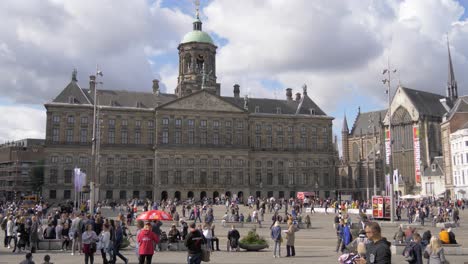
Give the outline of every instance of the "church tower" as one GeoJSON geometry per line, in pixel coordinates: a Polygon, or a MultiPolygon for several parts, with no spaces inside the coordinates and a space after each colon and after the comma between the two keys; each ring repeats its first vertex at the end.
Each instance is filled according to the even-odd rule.
{"type": "Polygon", "coordinates": [[[448,59],[448,74],[447,93],[447,97],[454,103],[458,97],[458,92],[457,83],[455,79],[455,77],[451,56],[449,43],[448,36],[447,37],[448,59]]]}
{"type": "Polygon", "coordinates": [[[176,87],[175,93],[178,97],[182,97],[197,91],[205,89],[220,96],[220,84],[216,82],[216,52],[217,46],[215,46],[210,35],[202,31],[202,23],[199,17],[199,4],[196,5],[196,18],[193,24],[193,30],[185,35],[178,47],[179,53],[179,72],[177,88],[176,87]]]}
{"type": "Polygon", "coordinates": [[[342,130],[342,152],[343,162],[345,163],[349,162],[349,139],[348,141],[349,134],[349,130],[347,122],[346,115],[344,115],[343,125],[342,130]]]}

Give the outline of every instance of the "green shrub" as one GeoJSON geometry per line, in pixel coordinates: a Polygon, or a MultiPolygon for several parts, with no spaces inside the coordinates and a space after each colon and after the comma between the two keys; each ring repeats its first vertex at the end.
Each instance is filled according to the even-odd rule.
{"type": "Polygon", "coordinates": [[[240,243],[245,244],[253,244],[264,245],[268,245],[267,241],[262,237],[257,234],[255,229],[252,229],[252,230],[248,232],[247,236],[243,237],[240,241],[240,243]]]}

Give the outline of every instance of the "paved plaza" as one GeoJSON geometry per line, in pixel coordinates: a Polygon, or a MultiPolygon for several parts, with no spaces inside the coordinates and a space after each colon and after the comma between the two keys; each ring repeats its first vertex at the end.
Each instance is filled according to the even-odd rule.
{"type": "MultiPolygon", "coordinates": [[[[292,258],[283,257],[278,259],[273,258],[272,246],[269,234],[269,227],[271,224],[271,214],[265,214],[265,222],[262,228],[257,228],[258,233],[268,239],[271,247],[260,252],[226,252],[226,248],[228,227],[225,228],[221,226],[220,220],[224,212],[224,206],[215,206],[215,210],[216,225],[215,234],[220,240],[220,247],[221,251],[217,251],[212,254],[211,263],[329,263],[338,263],[337,259],[339,254],[335,253],[336,243],[336,236],[333,227],[333,222],[334,214],[311,214],[312,229],[302,229],[296,233],[296,256],[292,258]]],[[[84,263],[84,255],[79,255],[71,256],[70,252],[52,251],[47,252],[40,249],[34,256],[35,263],[42,263],[45,254],[49,254],[55,264],[84,263]]],[[[153,258],[153,263],[184,263],[186,258],[186,252],[176,252],[165,251],[161,252],[156,252],[153,258]]],[[[460,211],[461,223],[461,227],[454,229],[458,243],[464,247],[468,247],[468,225],[465,224],[468,216],[468,211],[460,211]]],[[[24,259],[24,254],[18,255],[6,250],[3,246],[0,246],[0,263],[18,263],[24,259]]],[[[461,264],[468,260],[468,255],[450,255],[447,257],[451,264],[457,263],[461,264]]],[[[130,263],[138,263],[135,253],[132,249],[126,249],[122,251],[125,256],[129,257],[130,263]]],[[[383,227],[383,235],[391,240],[397,227],[383,227]]],[[[438,234],[439,229],[428,225],[424,227],[418,227],[418,231],[422,234],[426,229],[430,229],[433,234],[438,234]]],[[[392,255],[392,263],[406,263],[402,256],[392,255]]],[[[246,235],[251,226],[249,223],[249,227],[239,228],[242,237],[246,235]]],[[[95,255],[95,263],[102,263],[102,259],[100,255],[95,255]]],[[[163,224],[163,230],[167,230],[172,224],[168,222],[163,224]]],[[[249,212],[248,207],[241,206],[241,210],[245,214],[249,212]]],[[[284,256],[286,252],[285,245],[283,243],[281,254],[284,256]]],[[[104,210],[105,214],[112,216],[116,215],[108,210],[104,210]]],[[[357,222],[358,220],[356,215],[352,215],[352,220],[357,222]]],[[[3,240],[3,231],[0,237],[3,240]]],[[[122,263],[120,260],[116,263],[122,263]]]]}

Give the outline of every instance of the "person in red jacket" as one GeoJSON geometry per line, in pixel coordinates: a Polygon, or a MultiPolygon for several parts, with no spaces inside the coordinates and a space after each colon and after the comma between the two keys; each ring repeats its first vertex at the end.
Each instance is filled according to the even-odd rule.
{"type": "Polygon", "coordinates": [[[158,243],[159,242],[159,238],[156,234],[152,232],[150,223],[146,223],[143,230],[141,230],[137,238],[137,239],[139,246],[139,264],[151,264],[152,259],[154,252],[154,245],[158,243]]]}

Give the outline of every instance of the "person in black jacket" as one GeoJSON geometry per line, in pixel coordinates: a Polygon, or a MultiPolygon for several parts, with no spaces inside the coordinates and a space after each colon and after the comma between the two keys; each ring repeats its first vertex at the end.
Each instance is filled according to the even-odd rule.
{"type": "Polygon", "coordinates": [[[234,224],[233,226],[232,224],[231,229],[228,233],[228,251],[233,250],[239,251],[239,244],[240,234],[237,229],[236,231],[234,224]]]}
{"type": "Polygon", "coordinates": [[[367,224],[365,230],[366,234],[370,242],[366,245],[366,253],[365,258],[356,259],[356,263],[361,264],[391,264],[391,256],[392,256],[390,248],[390,244],[385,238],[381,236],[381,228],[377,222],[371,222],[367,224]]]}
{"type": "Polygon", "coordinates": [[[205,240],[202,233],[197,229],[196,228],[196,224],[191,222],[190,227],[190,231],[187,236],[184,243],[188,250],[188,254],[187,261],[188,264],[200,264],[201,262],[202,250],[202,244],[205,244],[205,240]]]}
{"type": "Polygon", "coordinates": [[[414,233],[413,235],[412,247],[412,256],[414,257],[412,261],[408,261],[408,263],[413,264],[423,264],[423,260],[422,251],[423,251],[421,243],[421,237],[418,233],[414,233]]]}

